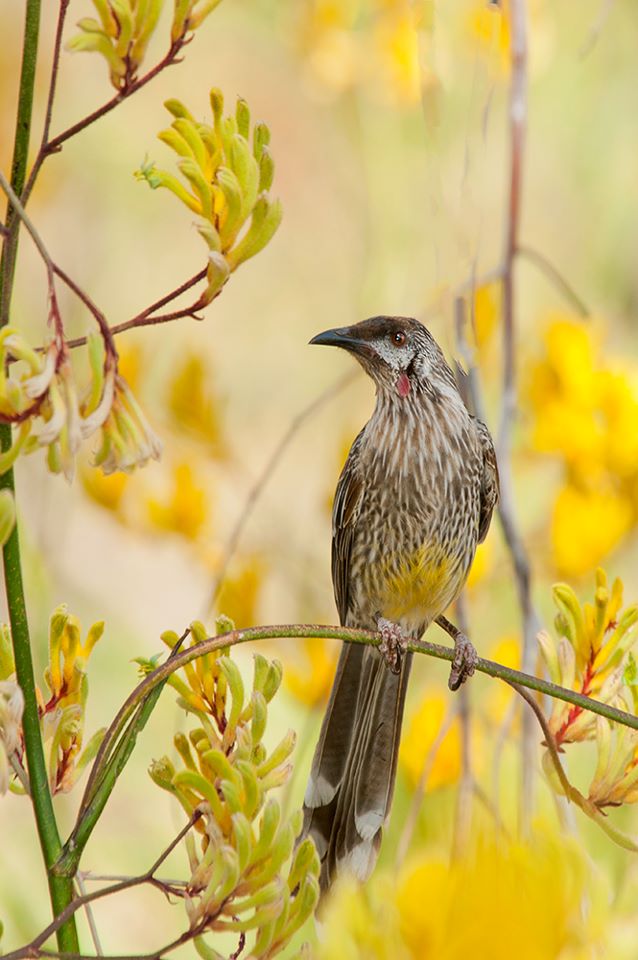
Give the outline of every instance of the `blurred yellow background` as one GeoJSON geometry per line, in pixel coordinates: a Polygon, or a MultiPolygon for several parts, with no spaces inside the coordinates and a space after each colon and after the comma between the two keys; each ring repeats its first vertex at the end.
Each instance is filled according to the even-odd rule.
{"type": "MultiPolygon", "coordinates": [[[[254,485],[296,416],[351,369],[351,359],[306,347],[317,331],[383,313],[415,316],[426,322],[450,357],[458,356],[453,319],[454,291],[475,276],[475,356],[484,380],[489,424],[496,432],[500,418],[501,300],[497,284],[481,282],[502,261],[508,185],[509,22],[507,9],[471,0],[258,0],[224,0],[186,49],[185,58],[46,162],[28,210],[55,260],[87,289],[113,325],[127,319],[201,269],[205,252],[187,211],[168,192],[152,192],[132,176],[147,157],[170,170],[174,158],[155,135],[170,122],[162,101],[176,96],[200,119],[209,118],[208,89],[221,87],[229,110],[238,95],[270,126],[276,171],[272,193],[282,199],[285,219],[269,247],[240,268],[199,322],[189,319],[120,336],[123,371],[165,445],[163,459],[130,476],[101,477],[87,452],[72,486],[48,473],[40,453],[17,465],[18,500],[30,618],[40,666],[44,665],[48,615],[62,601],[88,626],[104,618],[107,630],[91,658],[87,732],[106,725],[137,679],[133,658],[160,652],[159,632],[201,618],[212,627],[211,590],[225,562],[228,539],[254,485]]],[[[624,580],[626,603],[638,600],[638,413],[636,114],[638,13],[631,0],[529,1],[529,107],[523,178],[521,242],[559,270],[589,309],[587,319],[528,255],[516,260],[519,387],[514,456],[515,505],[532,564],[534,597],[547,627],[553,618],[550,584],[566,578],[583,599],[592,595],[597,564],[624,580]]],[[[506,845],[516,837],[519,799],[518,718],[499,682],[478,676],[471,682],[471,755],[478,788],[471,810],[478,849],[451,879],[444,868],[452,849],[460,772],[460,733],[444,665],[429,660],[417,663],[409,697],[395,809],[382,851],[380,889],[370,892],[370,917],[392,864],[425,758],[433,747],[423,801],[406,860],[404,914],[387,920],[415,931],[414,902],[442,897],[437,927],[405,940],[405,957],[511,956],[507,930],[494,946],[493,928],[516,907],[514,892],[534,905],[511,928],[525,943],[517,958],[635,958],[638,871],[636,855],[617,848],[577,811],[559,811],[538,767],[534,842],[493,851],[496,818],[506,845]],[[468,937],[455,940],[454,885],[474,890],[468,937]]],[[[239,624],[336,621],[329,570],[331,496],[349,444],[373,408],[373,387],[360,372],[300,425],[250,513],[215,607],[239,624]]],[[[166,692],[87,849],[84,868],[115,875],[144,871],[181,823],[177,810],[145,774],[150,760],[167,752],[184,719],[166,692]]],[[[47,920],[49,908],[27,802],[9,795],[1,800],[0,917],[5,951],[29,940],[47,920]]],[[[290,725],[300,736],[289,803],[299,806],[337,644],[287,640],[263,650],[284,663],[284,688],[272,707],[271,743],[290,725]]],[[[521,628],[510,562],[496,522],[477,559],[467,593],[471,635],[481,654],[518,666],[521,628]]],[[[170,909],[154,891],[143,890],[95,905],[105,953],[144,952],[172,939],[186,924],[180,905],[170,909]]],[[[98,56],[63,53],[52,130],[56,134],[111,96],[106,67],[98,56]]],[[[22,32],[22,4],[0,0],[0,165],[10,167],[22,32]]],[[[23,235],[13,319],[38,344],[45,335],[46,292],[43,266],[23,235]]],[[[57,4],[45,3],[32,150],[42,125],[57,4]]],[[[399,956],[396,938],[365,943],[344,936],[326,957],[399,956]]],[[[63,288],[60,299],[69,336],[90,330],[90,319],[63,288]]],[[[591,776],[594,753],[582,744],[568,760],[575,779],[591,776]]],[[[71,0],[65,40],[92,8],[88,0],[71,0]]],[[[62,827],[71,825],[76,797],[57,797],[62,827]]],[[[610,814],[630,833],[638,828],[633,808],[610,814]]],[[[163,55],[169,10],[147,60],[163,55]]],[[[176,875],[186,867],[179,852],[166,869],[176,875]]],[[[235,655],[249,669],[250,650],[235,655]]]]}

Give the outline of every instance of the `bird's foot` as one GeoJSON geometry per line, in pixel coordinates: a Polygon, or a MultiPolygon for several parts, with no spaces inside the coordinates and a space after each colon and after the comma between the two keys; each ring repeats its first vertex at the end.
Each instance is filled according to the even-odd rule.
{"type": "Polygon", "coordinates": [[[475,648],[467,636],[462,631],[457,631],[454,637],[454,657],[448,682],[448,686],[450,690],[455,691],[474,673],[478,660],[478,655],[475,648]]]}
{"type": "Polygon", "coordinates": [[[378,648],[391,672],[396,675],[400,674],[402,660],[408,648],[408,639],[403,633],[399,625],[382,617],[377,617],[377,627],[382,639],[378,648]]]}

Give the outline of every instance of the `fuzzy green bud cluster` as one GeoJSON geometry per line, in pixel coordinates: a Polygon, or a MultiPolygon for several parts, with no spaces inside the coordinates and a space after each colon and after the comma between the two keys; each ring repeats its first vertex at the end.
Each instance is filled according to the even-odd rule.
{"type": "MultiPolygon", "coordinates": [[[[102,636],[105,627],[102,622],[94,623],[83,642],[80,623],[75,615],[69,614],[65,605],[59,605],[50,617],[48,641],[49,661],[43,676],[49,693],[46,700],[40,689],[36,689],[43,740],[46,747],[50,786],[53,793],[68,792],[77,781],[86,766],[94,758],[105,730],[98,730],[83,748],[85,712],[88,694],[88,682],[86,664],[95,645],[102,636]]],[[[21,692],[14,682],[15,669],[12,650],[10,628],[5,624],[0,624],[0,694],[13,685],[21,697],[21,692]]],[[[22,734],[16,704],[15,691],[12,696],[14,722],[20,727],[8,745],[18,752],[18,762],[22,760],[22,734]]],[[[7,745],[4,733],[0,731],[0,739],[7,745]]],[[[2,780],[2,759],[0,755],[0,783],[2,780]]],[[[0,728],[3,723],[0,702],[0,728]]]]}
{"type": "MultiPolygon", "coordinates": [[[[118,373],[116,357],[113,353],[106,354],[102,337],[96,332],[87,337],[90,380],[82,392],[78,387],[75,374],[66,346],[55,339],[42,354],[33,349],[18,331],[6,326],[0,333],[0,421],[15,424],[16,430],[12,446],[0,455],[0,474],[9,469],[20,454],[29,454],[41,448],[46,448],[48,468],[55,473],[62,473],[70,482],[74,474],[76,456],[83,441],[99,434],[101,440],[95,463],[107,474],[117,470],[129,471],[161,455],[161,443],[153,432],[129,387],[118,373]]],[[[15,514],[7,500],[0,502],[0,538],[9,536],[15,514]]]]}
{"type": "MultiPolygon", "coordinates": [[[[566,584],[557,584],[553,589],[553,596],[558,612],[555,618],[556,640],[545,631],[538,635],[539,644],[552,681],[625,711],[636,712],[638,705],[637,673],[631,650],[638,637],[638,604],[633,604],[623,609],[623,584],[616,578],[610,589],[604,570],[597,569],[594,603],[580,604],[573,589],[566,584]]],[[[587,800],[597,808],[638,801],[638,734],[630,728],[614,724],[580,707],[554,699],[549,723],[557,748],[576,741],[596,739],[597,764],[587,800]]],[[[556,791],[562,793],[562,788],[547,753],[544,758],[544,767],[556,791]]]]}
{"type": "Polygon", "coordinates": [[[282,211],[280,202],[269,197],[274,175],[274,165],[269,148],[270,132],[266,124],[258,123],[251,128],[250,110],[243,99],[238,100],[234,116],[223,116],[224,98],[218,89],[212,89],[210,96],[213,124],[199,123],[179,100],[168,100],[165,105],[174,118],[170,127],[159,134],[159,138],[176,152],[180,158],[177,164],[184,181],[150,163],[144,165],[135,175],[154,188],[165,187],[201,219],[197,227],[208,248],[208,286],[198,305],[205,306],[219,293],[231,273],[243,262],[259,253],[272,238],[281,221],[282,211]]]}
{"type": "MultiPolygon", "coordinates": [[[[204,938],[204,931],[223,931],[255,936],[249,957],[260,960],[277,956],[312,913],[317,903],[319,863],[313,842],[308,838],[296,844],[302,827],[301,811],[284,819],[278,800],[269,793],[286,782],[290,774],[295,735],[292,730],[269,752],[263,741],[268,719],[268,705],[281,685],[282,670],[280,663],[255,654],[252,690],[247,692],[239,670],[226,650],[190,663],[176,685],[182,706],[199,721],[188,735],[176,734],[175,742],[179,763],[165,756],[152,764],[149,772],[154,782],[173,795],[188,815],[202,814],[196,824],[200,839],[189,833],[186,841],[191,873],[184,900],[192,929],[203,930],[194,942],[202,957],[221,957],[204,938]]],[[[193,643],[207,635],[200,623],[191,626],[193,643]]],[[[166,633],[164,640],[173,647],[178,637],[166,633]]]]}

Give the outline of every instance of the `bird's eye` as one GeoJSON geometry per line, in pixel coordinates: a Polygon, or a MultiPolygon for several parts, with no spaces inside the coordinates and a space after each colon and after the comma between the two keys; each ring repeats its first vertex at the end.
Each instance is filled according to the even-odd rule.
{"type": "Polygon", "coordinates": [[[396,331],[390,335],[390,339],[393,345],[401,347],[406,344],[406,334],[402,331],[396,331]]]}

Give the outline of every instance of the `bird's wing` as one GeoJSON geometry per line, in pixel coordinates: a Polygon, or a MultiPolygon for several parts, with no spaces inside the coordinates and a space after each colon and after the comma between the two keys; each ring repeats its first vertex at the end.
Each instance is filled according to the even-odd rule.
{"type": "Polygon", "coordinates": [[[362,430],[354,441],[343,469],[336,490],[333,509],[332,574],[335,597],[341,623],[345,625],[348,609],[350,556],[354,531],[364,493],[364,482],[360,465],[360,449],[364,430],[362,430]]]}
{"type": "Polygon", "coordinates": [[[483,468],[481,480],[479,526],[479,542],[483,542],[488,532],[494,508],[498,500],[499,494],[499,478],[497,460],[494,445],[489,431],[484,422],[477,418],[475,421],[483,457],[483,468]]]}

